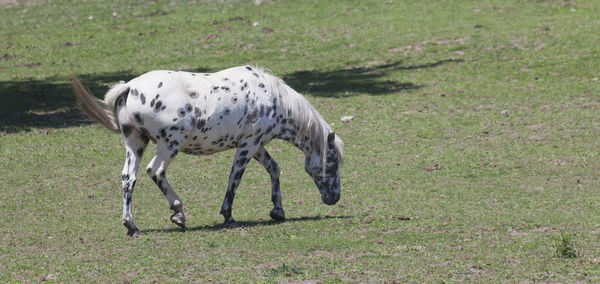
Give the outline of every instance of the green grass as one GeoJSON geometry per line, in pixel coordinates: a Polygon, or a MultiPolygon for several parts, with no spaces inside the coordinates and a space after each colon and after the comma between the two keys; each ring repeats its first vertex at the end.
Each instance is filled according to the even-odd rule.
{"type": "MultiPolygon", "coordinates": [[[[596,282],[600,279],[599,140],[600,80],[599,3],[592,1],[495,0],[479,1],[261,1],[156,1],[59,1],[0,4],[0,282],[28,282],[48,280],[63,282],[240,282],[267,282],[313,280],[325,282],[576,282],[596,282]],[[343,197],[336,206],[324,206],[311,179],[304,173],[302,153],[285,142],[275,141],[267,147],[280,166],[283,203],[288,222],[270,222],[270,178],[261,166],[251,162],[236,196],[233,213],[242,228],[222,230],[219,212],[234,152],[202,157],[180,155],[171,165],[168,179],[183,201],[190,230],[182,233],[170,222],[167,202],[148,177],[140,173],[133,197],[134,217],[144,236],[136,239],[126,237],[121,221],[120,173],[125,156],[121,138],[82,117],[75,108],[69,82],[69,74],[77,74],[98,97],[112,84],[154,69],[214,71],[241,64],[263,65],[306,96],[345,141],[346,163],[341,172],[343,197]],[[338,120],[346,114],[356,116],[349,124],[338,120]],[[556,257],[572,249],[578,257],[556,257]]],[[[141,164],[148,164],[155,148],[150,147],[141,164]]]]}
{"type": "Polygon", "coordinates": [[[567,234],[567,235],[561,233],[560,237],[555,240],[556,251],[555,252],[555,256],[563,258],[575,258],[579,256],[579,254],[575,248],[574,247],[575,245],[572,236],[567,234]]]}

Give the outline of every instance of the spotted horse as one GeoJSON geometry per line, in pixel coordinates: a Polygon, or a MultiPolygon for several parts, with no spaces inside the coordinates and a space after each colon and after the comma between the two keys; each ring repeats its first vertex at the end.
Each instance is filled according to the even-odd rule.
{"type": "Polygon", "coordinates": [[[122,134],[126,150],[126,160],[122,171],[123,207],[122,220],[129,236],[140,236],[140,231],[134,224],[132,212],[132,195],[141,158],[150,140],[156,143],[156,154],[146,168],[147,173],[165,196],[174,212],[170,220],[181,228],[185,228],[185,219],[180,198],[167,181],[166,174],[169,165],[180,152],[195,155],[208,155],[237,147],[229,179],[227,190],[220,213],[224,216],[224,226],[231,227],[238,226],[232,215],[232,205],[237,188],[247,165],[252,158],[259,162],[270,175],[272,192],[271,197],[274,207],[270,212],[272,219],[281,221],[285,220],[279,181],[280,168],[264,147],[274,138],[287,140],[305,153],[305,170],[313,179],[321,194],[322,201],[331,206],[340,199],[340,180],[338,168],[343,162],[343,142],[305,98],[278,78],[256,67],[242,66],[228,69],[215,73],[194,73],[175,71],[151,71],[127,82],[114,85],[101,100],[94,97],[74,75],[72,82],[79,107],[86,116],[113,131],[122,134]]]}

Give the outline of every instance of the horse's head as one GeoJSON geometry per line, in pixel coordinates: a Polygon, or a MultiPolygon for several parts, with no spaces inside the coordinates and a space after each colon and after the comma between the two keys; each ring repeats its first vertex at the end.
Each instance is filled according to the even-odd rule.
{"type": "Polygon", "coordinates": [[[323,151],[314,151],[311,153],[306,155],[305,164],[305,170],[313,179],[321,194],[323,202],[329,205],[336,204],[340,197],[340,180],[338,168],[342,163],[343,159],[343,141],[332,132],[328,134],[327,141],[327,146],[324,152],[326,156],[324,161],[323,158],[323,151]]]}

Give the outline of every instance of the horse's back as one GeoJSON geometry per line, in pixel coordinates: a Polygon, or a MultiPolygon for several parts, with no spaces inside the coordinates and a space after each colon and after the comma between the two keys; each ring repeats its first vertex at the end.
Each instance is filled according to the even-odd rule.
{"type": "MultiPolygon", "coordinates": [[[[131,123],[137,128],[151,136],[154,140],[172,143],[173,139],[183,140],[178,142],[186,153],[199,154],[209,154],[235,147],[243,137],[250,137],[258,130],[267,128],[275,124],[275,102],[268,75],[253,67],[243,66],[230,68],[216,73],[195,73],[160,70],[148,72],[128,82],[130,88],[126,106],[131,123]]],[[[264,138],[270,140],[269,136],[264,138]]]]}

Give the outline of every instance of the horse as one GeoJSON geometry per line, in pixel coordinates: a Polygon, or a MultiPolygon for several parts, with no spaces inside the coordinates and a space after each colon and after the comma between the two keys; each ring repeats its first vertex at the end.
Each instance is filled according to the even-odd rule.
{"type": "Polygon", "coordinates": [[[279,182],[280,168],[264,147],[273,139],[281,139],[291,143],[305,154],[304,169],[314,181],[325,204],[334,205],[340,198],[340,185],[339,168],[343,163],[343,141],[308,101],[279,78],[260,68],[251,66],[239,66],[212,73],[198,73],[162,70],[151,71],[135,78],[126,83],[121,82],[111,87],[102,100],[96,98],[73,74],[72,83],[78,106],[83,114],[114,132],[122,134],[126,151],[126,157],[121,176],[123,195],[123,210],[122,221],[127,230],[127,235],[136,237],[142,234],[135,225],[132,213],[132,195],[141,158],[150,140],[156,144],[156,154],[146,168],[146,172],[164,195],[173,211],[170,220],[184,230],[186,221],[182,208],[182,201],[167,181],[166,174],[168,166],[180,152],[193,155],[206,155],[237,148],[229,177],[227,190],[220,212],[224,217],[223,227],[238,227],[232,215],[232,209],[235,193],[247,165],[251,159],[258,161],[267,171],[271,179],[271,199],[274,206],[270,213],[271,218],[277,221],[285,221],[279,182]]]}

